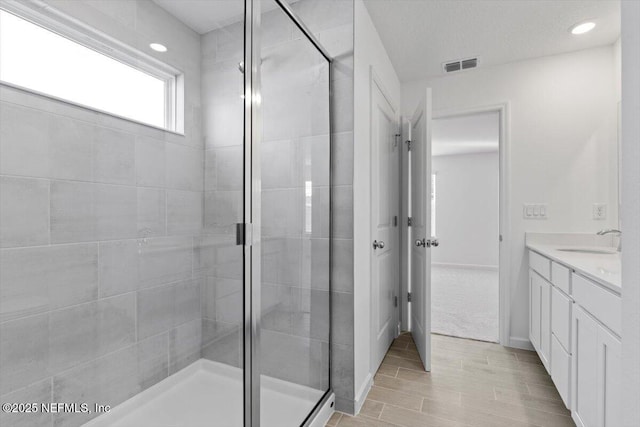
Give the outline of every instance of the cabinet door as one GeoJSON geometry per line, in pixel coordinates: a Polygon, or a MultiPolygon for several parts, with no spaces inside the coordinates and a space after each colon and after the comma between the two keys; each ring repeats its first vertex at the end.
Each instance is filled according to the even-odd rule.
{"type": "Polygon", "coordinates": [[[540,285],[540,354],[543,364],[549,373],[551,373],[551,290],[552,286],[545,279],[539,279],[540,285]]]}
{"type": "Polygon", "coordinates": [[[530,304],[529,311],[530,313],[529,318],[530,340],[535,349],[539,352],[541,347],[539,346],[540,340],[540,288],[539,283],[540,279],[535,272],[529,269],[529,287],[530,299],[529,297],[530,304]]]}
{"type": "Polygon", "coordinates": [[[597,387],[599,394],[598,400],[599,406],[599,415],[600,425],[604,427],[616,427],[622,425],[621,412],[621,402],[622,398],[621,391],[621,382],[622,378],[621,363],[621,341],[603,327],[599,327],[598,334],[598,364],[599,368],[598,377],[599,382],[597,387]]]}
{"type": "Polygon", "coordinates": [[[567,296],[554,286],[552,286],[551,293],[551,328],[552,332],[567,352],[571,352],[571,324],[572,320],[571,315],[572,302],[567,296]]]}
{"type": "Polygon", "coordinates": [[[599,397],[598,386],[598,333],[600,326],[580,307],[576,305],[573,310],[572,363],[572,371],[573,387],[571,392],[572,404],[572,415],[578,426],[587,427],[596,427],[602,424],[598,422],[598,401],[599,397]]]}
{"type": "Polygon", "coordinates": [[[554,334],[552,334],[551,367],[551,377],[566,407],[570,410],[571,404],[570,400],[571,392],[571,383],[570,379],[571,365],[571,357],[554,334]]]}

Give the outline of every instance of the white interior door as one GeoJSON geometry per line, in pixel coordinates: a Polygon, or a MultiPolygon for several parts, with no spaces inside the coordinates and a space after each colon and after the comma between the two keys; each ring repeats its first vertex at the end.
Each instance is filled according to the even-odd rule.
{"type": "Polygon", "coordinates": [[[395,110],[373,78],[372,86],[371,155],[371,223],[372,249],[371,296],[372,346],[371,359],[371,371],[375,373],[398,331],[397,299],[399,282],[398,266],[399,252],[397,226],[398,204],[398,156],[399,150],[396,143],[397,123],[395,110]]]}
{"type": "Polygon", "coordinates": [[[411,305],[411,332],[425,369],[430,372],[431,368],[431,247],[430,225],[431,221],[431,115],[431,89],[427,89],[411,121],[410,158],[411,228],[411,259],[410,263],[411,305]]]}

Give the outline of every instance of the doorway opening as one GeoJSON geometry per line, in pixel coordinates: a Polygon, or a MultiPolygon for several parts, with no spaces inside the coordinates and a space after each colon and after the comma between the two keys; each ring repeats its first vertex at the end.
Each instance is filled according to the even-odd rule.
{"type": "Polygon", "coordinates": [[[500,146],[501,124],[500,112],[495,110],[434,118],[432,132],[431,221],[431,236],[437,236],[440,243],[437,249],[432,252],[431,263],[432,333],[493,342],[500,342],[500,146]]]}

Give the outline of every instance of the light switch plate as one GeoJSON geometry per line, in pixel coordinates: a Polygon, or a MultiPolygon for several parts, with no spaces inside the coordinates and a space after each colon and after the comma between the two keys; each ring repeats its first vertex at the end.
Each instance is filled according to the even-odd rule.
{"type": "Polygon", "coordinates": [[[607,204],[598,203],[594,203],[593,206],[593,219],[596,220],[602,220],[606,219],[607,215],[607,204]]]}
{"type": "Polygon", "coordinates": [[[539,204],[523,204],[523,218],[530,220],[543,220],[547,219],[548,209],[547,204],[543,204],[537,203],[539,204]]]}

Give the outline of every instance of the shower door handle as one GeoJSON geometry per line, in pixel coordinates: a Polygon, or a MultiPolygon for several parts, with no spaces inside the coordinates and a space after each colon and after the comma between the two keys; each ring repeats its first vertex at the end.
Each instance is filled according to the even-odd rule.
{"type": "Polygon", "coordinates": [[[236,245],[245,246],[253,246],[253,223],[236,223],[236,245]]]}

